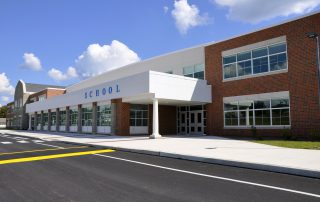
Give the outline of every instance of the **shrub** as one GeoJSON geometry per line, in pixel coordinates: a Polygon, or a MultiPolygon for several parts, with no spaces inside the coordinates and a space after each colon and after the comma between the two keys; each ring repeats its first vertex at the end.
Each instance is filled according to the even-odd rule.
{"type": "Polygon", "coordinates": [[[310,139],[314,141],[319,140],[320,140],[320,129],[314,129],[310,131],[310,139]]]}
{"type": "Polygon", "coordinates": [[[255,126],[251,126],[251,130],[253,138],[255,139],[262,140],[263,139],[262,136],[257,133],[257,130],[255,126]]]}
{"type": "Polygon", "coordinates": [[[297,136],[293,134],[292,133],[290,129],[286,128],[284,128],[282,133],[282,137],[286,140],[296,140],[297,138],[297,136]]]}

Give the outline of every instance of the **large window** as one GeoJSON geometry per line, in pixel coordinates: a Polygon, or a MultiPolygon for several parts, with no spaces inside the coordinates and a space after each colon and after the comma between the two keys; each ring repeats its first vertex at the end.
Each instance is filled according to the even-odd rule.
{"type": "Polygon", "coordinates": [[[224,116],[225,126],[286,126],[290,125],[290,118],[289,114],[290,112],[289,99],[285,98],[281,98],[277,99],[269,99],[261,100],[232,102],[224,103],[224,116]]]}
{"type": "Polygon", "coordinates": [[[78,109],[70,109],[69,112],[70,124],[68,125],[73,126],[77,126],[78,122],[78,109]]]}
{"type": "Polygon", "coordinates": [[[204,73],[205,71],[204,64],[199,64],[191,66],[187,67],[184,67],[183,70],[183,75],[188,77],[200,79],[204,80],[204,73]]]}
{"type": "Polygon", "coordinates": [[[92,126],[92,107],[84,107],[86,108],[82,108],[82,126],[92,126]]]}
{"type": "Polygon", "coordinates": [[[148,105],[131,105],[130,112],[130,126],[148,126],[148,105]]]}
{"type": "Polygon", "coordinates": [[[48,124],[48,113],[43,113],[42,124],[43,126],[47,126],[48,124]]]}
{"type": "Polygon", "coordinates": [[[109,104],[105,105],[97,106],[97,126],[111,126],[111,106],[112,105],[109,104]]]}
{"type": "Polygon", "coordinates": [[[66,124],[66,111],[64,110],[60,111],[59,112],[59,126],[65,126],[66,124]]]}
{"type": "Polygon", "coordinates": [[[37,114],[36,117],[37,122],[37,126],[41,126],[41,114],[37,114]]]}
{"type": "Polygon", "coordinates": [[[240,77],[248,75],[256,74],[274,71],[285,69],[287,69],[287,48],[286,43],[281,43],[263,47],[249,51],[244,52],[233,55],[223,57],[223,65],[224,79],[232,78],[236,77],[240,77]]]}
{"type": "Polygon", "coordinates": [[[56,112],[51,112],[50,115],[51,117],[50,122],[51,126],[55,126],[56,124],[56,112]]]}

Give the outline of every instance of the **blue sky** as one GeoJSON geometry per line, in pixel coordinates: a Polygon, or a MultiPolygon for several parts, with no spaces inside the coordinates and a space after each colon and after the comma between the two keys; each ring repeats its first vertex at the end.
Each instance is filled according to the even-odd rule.
{"type": "Polygon", "coordinates": [[[1,27],[0,36],[0,104],[3,105],[12,100],[13,89],[20,78],[26,82],[62,85],[69,85],[80,80],[123,65],[181,49],[209,42],[217,41],[248,32],[311,12],[319,10],[320,0],[271,0],[267,1],[259,0],[176,0],[67,0],[19,0],[0,0],[0,23],[1,27]]]}

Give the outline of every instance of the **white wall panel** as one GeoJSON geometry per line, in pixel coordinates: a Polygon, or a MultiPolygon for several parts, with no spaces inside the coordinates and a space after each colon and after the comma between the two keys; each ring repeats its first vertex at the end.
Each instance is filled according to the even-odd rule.
{"type": "Polygon", "coordinates": [[[127,65],[114,70],[109,71],[97,76],[88,79],[68,87],[65,89],[68,93],[76,91],[103,83],[108,81],[115,80],[151,70],[161,72],[173,71],[173,74],[182,75],[182,68],[188,66],[197,64],[204,63],[204,46],[199,46],[178,51],[167,54],[149,59],[139,62],[127,65]]]}
{"type": "Polygon", "coordinates": [[[201,80],[182,76],[150,71],[141,73],[120,79],[119,80],[108,82],[89,88],[77,91],[54,97],[45,101],[28,104],[26,108],[27,113],[54,108],[69,106],[73,106],[75,107],[79,104],[87,104],[92,105],[91,102],[104,102],[108,100],[119,98],[123,98],[135,96],[139,97],[140,96],[144,97],[149,94],[154,94],[156,98],[164,99],[168,99],[180,101],[189,101],[205,103],[210,103],[212,99],[211,96],[211,87],[205,80],[201,80]],[[104,94],[102,89],[109,89],[110,86],[113,92],[104,94]],[[96,95],[96,89],[99,93],[99,96],[96,95]]]}
{"type": "Polygon", "coordinates": [[[130,126],[130,134],[148,134],[148,126],[130,126]]]}

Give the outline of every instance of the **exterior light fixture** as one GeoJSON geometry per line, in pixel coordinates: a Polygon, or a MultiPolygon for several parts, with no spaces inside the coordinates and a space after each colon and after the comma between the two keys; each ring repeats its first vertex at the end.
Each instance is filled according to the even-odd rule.
{"type": "Polygon", "coordinates": [[[307,37],[311,39],[315,39],[316,43],[316,59],[317,63],[318,77],[318,90],[319,102],[319,106],[320,104],[320,57],[319,53],[320,49],[319,38],[319,34],[315,32],[309,32],[311,33],[307,33],[307,37]]]}

